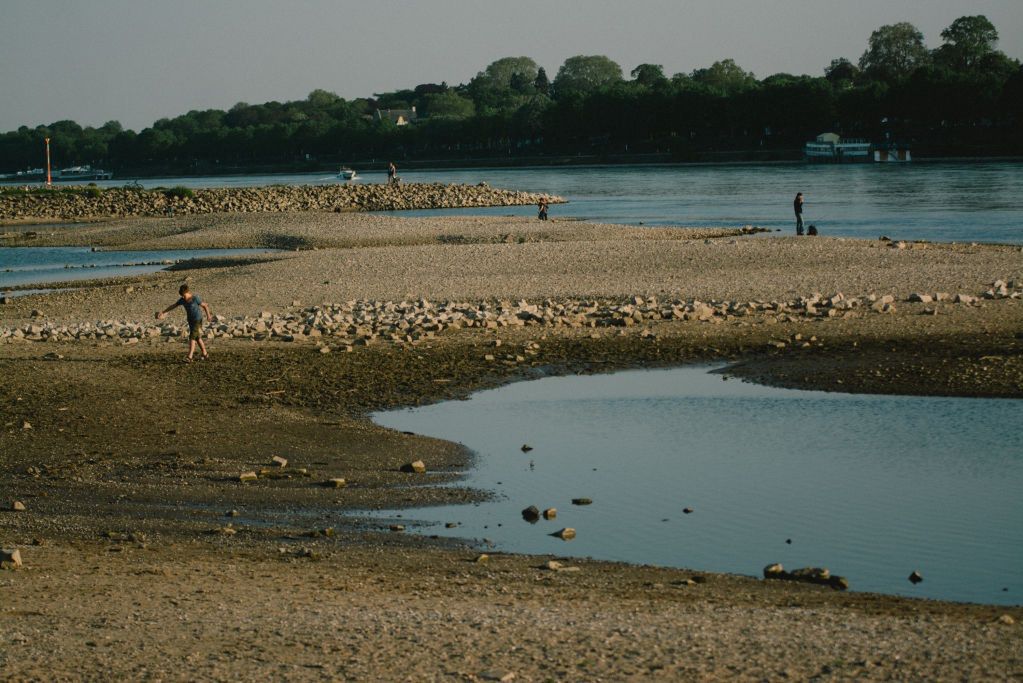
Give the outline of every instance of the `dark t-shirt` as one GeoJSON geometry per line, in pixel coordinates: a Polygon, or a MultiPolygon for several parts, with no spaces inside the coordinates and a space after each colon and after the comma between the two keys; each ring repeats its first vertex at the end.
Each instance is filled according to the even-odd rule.
{"type": "Polygon", "coordinates": [[[793,201],[795,215],[796,214],[798,215],[802,214],[803,203],[799,197],[793,201]]]}
{"type": "Polygon", "coordinates": [[[181,306],[185,309],[187,318],[189,324],[201,323],[203,315],[200,306],[202,302],[198,295],[193,294],[190,300],[187,300],[183,297],[178,300],[177,305],[181,306]]]}

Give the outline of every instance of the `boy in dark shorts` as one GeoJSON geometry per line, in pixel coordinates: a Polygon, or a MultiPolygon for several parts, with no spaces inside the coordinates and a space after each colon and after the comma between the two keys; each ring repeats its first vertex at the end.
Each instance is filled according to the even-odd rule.
{"type": "Polygon", "coordinates": [[[196,295],[192,293],[187,285],[182,285],[179,289],[180,298],[173,304],[162,311],[156,313],[156,319],[163,319],[166,314],[178,306],[182,306],[185,308],[189,329],[189,348],[186,362],[192,362],[196,344],[201,349],[203,361],[208,359],[208,353],[202,338],[202,315],[205,311],[207,321],[211,322],[212,317],[209,307],[196,295]]]}

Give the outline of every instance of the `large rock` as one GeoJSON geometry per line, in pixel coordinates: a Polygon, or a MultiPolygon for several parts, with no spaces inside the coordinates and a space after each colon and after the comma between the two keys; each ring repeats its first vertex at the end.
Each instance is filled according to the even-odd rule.
{"type": "Polygon", "coordinates": [[[533,523],[537,522],[540,518],[541,514],[539,509],[533,505],[530,506],[522,510],[521,513],[523,519],[528,522],[533,523]]]}
{"type": "Polygon", "coordinates": [[[416,473],[418,474],[425,473],[427,469],[425,463],[421,460],[417,460],[400,466],[401,471],[407,473],[416,473]]]}
{"type": "Polygon", "coordinates": [[[0,568],[7,569],[15,569],[23,567],[20,551],[17,549],[2,549],[0,552],[0,568]]]}

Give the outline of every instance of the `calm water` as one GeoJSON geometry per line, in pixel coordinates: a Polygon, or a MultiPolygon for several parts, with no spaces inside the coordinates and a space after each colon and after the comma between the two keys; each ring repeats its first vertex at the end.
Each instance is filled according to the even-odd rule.
{"type": "Polygon", "coordinates": [[[264,249],[163,250],[155,251],[93,251],[88,247],[0,247],[0,291],[7,287],[41,283],[64,282],[77,280],[124,276],[154,272],[163,269],[172,262],[206,256],[221,256],[262,253],[269,251],[264,249]]]}
{"type": "Polygon", "coordinates": [[[492,503],[401,511],[403,519],[428,520],[424,533],[492,540],[503,551],[579,556],[757,575],[767,563],[780,562],[788,568],[823,566],[849,578],[853,589],[963,601],[1020,604],[1023,596],[1023,400],[1003,400],[870,396],[787,390],[746,384],[692,368],[542,379],[478,393],[470,399],[374,416],[384,426],[462,442],[479,456],[465,483],[499,494],[492,503]],[[558,508],[558,520],[527,524],[519,512],[529,505],[558,508]],[[547,535],[565,526],[577,528],[578,538],[567,543],[547,535]],[[913,587],[906,578],[916,568],[925,581],[913,587]],[[572,506],[575,497],[593,498],[591,506],[572,506]],[[535,447],[529,454],[519,450],[524,442],[535,447]],[[448,521],[461,523],[457,529],[444,529],[448,521]]]}
{"type": "MultiPolygon", "coordinates": [[[[881,235],[905,239],[1023,243],[1023,162],[987,162],[983,163],[920,163],[904,165],[752,165],[636,166],[416,171],[398,169],[405,182],[477,183],[485,180],[493,186],[557,194],[570,199],[570,204],[550,207],[552,218],[573,217],[599,222],[656,225],[727,226],[751,224],[794,232],[791,203],[797,190],[806,196],[805,222],[816,224],[824,235],[876,238],[881,235]]],[[[306,174],[144,179],[145,187],[185,185],[191,187],[238,187],[274,184],[325,184],[339,182],[332,174],[306,174]]],[[[410,213],[414,215],[453,213],[534,215],[534,208],[500,208],[410,213]]],[[[384,173],[364,172],[359,183],[383,183],[384,173]]],[[[124,179],[98,183],[107,186],[122,186],[124,179]]]]}

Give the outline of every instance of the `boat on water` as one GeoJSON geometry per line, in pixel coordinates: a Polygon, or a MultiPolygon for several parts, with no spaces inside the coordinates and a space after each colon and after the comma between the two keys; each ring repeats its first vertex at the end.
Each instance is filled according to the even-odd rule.
{"type": "Polygon", "coordinates": [[[807,161],[821,163],[892,162],[909,162],[911,158],[910,150],[904,146],[891,143],[875,145],[864,139],[844,138],[831,132],[818,135],[816,139],[805,144],[804,155],[807,161]]]}
{"type": "Polygon", "coordinates": [[[338,174],[338,178],[348,181],[349,180],[357,179],[358,177],[356,171],[350,168],[346,167],[341,167],[338,174]]]}
{"type": "Polygon", "coordinates": [[[107,180],[112,179],[113,173],[100,169],[94,169],[89,165],[82,165],[65,168],[54,172],[53,179],[66,181],[79,180],[107,180]]]}
{"type": "MultiPolygon", "coordinates": [[[[113,173],[100,169],[95,169],[88,165],[81,165],[52,171],[51,176],[53,181],[108,180],[113,179],[113,173]]],[[[12,182],[38,182],[46,180],[46,170],[42,168],[32,168],[22,171],[0,175],[0,180],[12,182]]]]}

